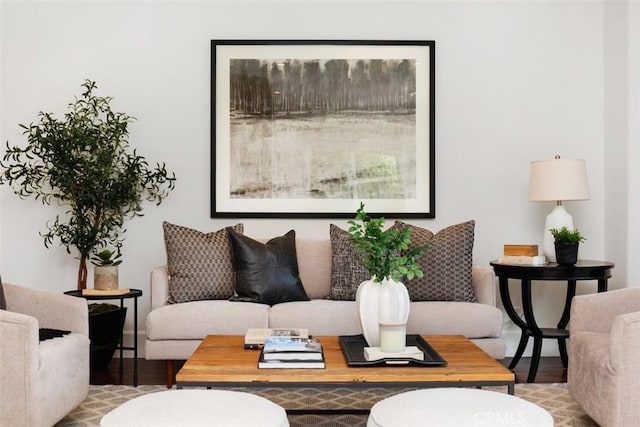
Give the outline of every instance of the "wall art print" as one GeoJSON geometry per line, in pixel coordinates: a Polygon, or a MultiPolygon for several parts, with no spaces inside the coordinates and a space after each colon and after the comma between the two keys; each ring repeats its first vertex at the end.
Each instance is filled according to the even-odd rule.
{"type": "Polygon", "coordinates": [[[211,217],[223,218],[352,218],[360,202],[364,202],[370,215],[394,218],[434,218],[435,211],[435,41],[212,40],[211,45],[211,186],[211,217]]]}

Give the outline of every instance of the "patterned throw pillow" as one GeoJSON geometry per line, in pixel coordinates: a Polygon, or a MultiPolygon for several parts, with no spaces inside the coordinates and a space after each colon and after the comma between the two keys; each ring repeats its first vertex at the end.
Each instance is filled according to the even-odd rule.
{"type": "MultiPolygon", "coordinates": [[[[169,303],[179,303],[191,301],[213,299],[228,299],[233,296],[234,276],[231,249],[226,230],[222,229],[214,232],[206,233],[189,228],[172,224],[168,222],[163,222],[164,236],[167,255],[167,265],[169,273],[169,303]]],[[[243,233],[243,224],[238,224],[232,227],[238,233],[243,233]]]]}
{"type": "Polygon", "coordinates": [[[358,261],[361,257],[350,238],[350,234],[336,225],[330,224],[330,238],[332,250],[331,285],[331,292],[327,299],[338,300],[355,300],[357,288],[362,282],[371,278],[371,276],[367,269],[358,261]]]}
{"type": "Polygon", "coordinates": [[[472,256],[474,240],[474,230],[475,222],[472,220],[447,227],[434,234],[429,230],[399,221],[395,222],[394,227],[401,229],[407,226],[412,228],[411,239],[413,247],[431,243],[430,247],[424,252],[419,261],[425,274],[423,278],[415,278],[409,281],[405,279],[403,282],[407,287],[412,301],[448,301],[477,302],[472,285],[472,256]]]}
{"type": "Polygon", "coordinates": [[[309,299],[304,289],[299,273],[295,240],[295,231],[291,230],[283,236],[274,238],[265,243],[259,242],[227,228],[233,256],[233,262],[236,274],[235,281],[235,289],[236,295],[231,300],[236,301],[252,302],[272,305],[292,301],[308,301],[309,299]]]}

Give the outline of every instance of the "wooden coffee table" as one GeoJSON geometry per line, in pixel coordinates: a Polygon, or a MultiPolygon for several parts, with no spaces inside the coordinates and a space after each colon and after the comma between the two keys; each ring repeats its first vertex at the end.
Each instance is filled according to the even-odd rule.
{"type": "Polygon", "coordinates": [[[514,393],[515,375],[501,364],[463,336],[424,336],[428,343],[449,363],[445,366],[433,367],[392,365],[361,367],[348,367],[337,336],[317,336],[324,349],[326,365],[325,369],[258,369],[257,364],[260,351],[243,349],[244,338],[240,336],[212,336],[206,337],[176,375],[176,388],[191,387],[312,387],[316,386],[329,387],[411,387],[416,388],[466,386],[506,386],[510,395],[514,393]]]}

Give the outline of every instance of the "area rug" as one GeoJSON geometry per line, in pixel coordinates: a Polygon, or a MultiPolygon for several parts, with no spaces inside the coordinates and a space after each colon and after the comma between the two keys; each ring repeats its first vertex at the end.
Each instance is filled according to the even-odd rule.
{"type": "MultiPolygon", "coordinates": [[[[296,388],[292,389],[282,388],[235,388],[231,390],[249,391],[267,398],[288,409],[368,409],[379,400],[407,389],[372,388],[359,390],[340,388],[296,388]]],[[[167,390],[163,385],[143,385],[135,388],[129,386],[107,385],[105,386],[91,386],[88,398],[59,423],[58,427],[91,427],[98,426],[103,415],[130,399],[149,393],[167,390]]],[[[515,395],[540,406],[550,412],[554,419],[556,427],[597,427],[597,424],[592,421],[569,395],[565,384],[515,384],[515,395]]],[[[291,427],[306,426],[362,427],[366,426],[367,415],[357,414],[319,415],[315,414],[289,415],[291,427]]],[[[490,390],[506,392],[506,387],[497,387],[490,390]]]]}

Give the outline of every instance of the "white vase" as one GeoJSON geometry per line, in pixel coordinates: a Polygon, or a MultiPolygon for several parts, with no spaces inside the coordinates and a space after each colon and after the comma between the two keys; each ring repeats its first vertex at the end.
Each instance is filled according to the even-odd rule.
{"type": "Polygon", "coordinates": [[[393,324],[406,323],[408,319],[410,306],[410,301],[408,292],[403,283],[394,281],[389,279],[384,279],[379,284],[370,279],[360,284],[357,290],[356,297],[356,303],[360,322],[364,337],[370,347],[380,347],[380,323],[393,324]]]}

